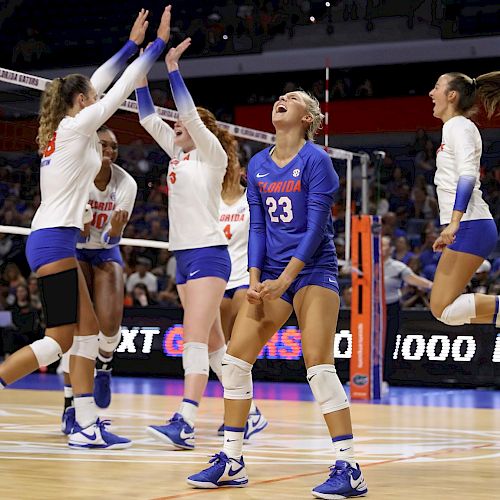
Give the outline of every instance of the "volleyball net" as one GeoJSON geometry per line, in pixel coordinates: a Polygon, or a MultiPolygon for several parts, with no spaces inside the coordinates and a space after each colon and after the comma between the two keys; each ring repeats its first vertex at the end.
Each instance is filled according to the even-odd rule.
{"type": "MultiPolygon", "coordinates": [[[[29,225],[39,202],[39,158],[37,154],[35,140],[38,123],[37,118],[41,93],[50,81],[45,78],[0,67],[0,171],[0,195],[4,198],[0,206],[0,238],[7,234],[26,236],[30,233],[29,225]]],[[[154,268],[159,255],[166,255],[168,227],[166,169],[169,159],[142,128],[134,115],[138,112],[135,100],[127,99],[108,124],[118,137],[120,155],[117,162],[133,175],[138,184],[138,195],[135,207],[120,243],[125,258],[132,255],[148,258],[154,268]]],[[[352,296],[356,299],[361,286],[365,287],[363,305],[371,292],[371,285],[362,276],[368,277],[367,266],[351,266],[351,240],[357,242],[358,234],[352,239],[351,224],[354,204],[352,175],[353,167],[359,167],[365,178],[369,155],[325,146],[327,152],[341,180],[340,196],[334,208],[336,243],[344,276],[340,278],[348,288],[351,284],[351,268],[358,285],[352,296]]],[[[275,144],[275,134],[220,121],[218,125],[228,131],[239,140],[244,166],[247,159],[265,145],[275,144]]],[[[177,119],[179,113],[166,107],[156,106],[156,112],[165,120],[171,122],[177,119]]],[[[363,312],[360,308],[361,316],[365,317],[364,323],[356,315],[357,321],[365,325],[365,337],[369,323],[367,318],[372,315],[372,310],[363,312]]],[[[164,95],[158,95],[158,90],[152,90],[153,99],[157,102],[168,102],[164,95]]],[[[365,184],[361,210],[367,211],[367,188],[365,184]]],[[[362,377],[356,377],[356,381],[369,379],[369,371],[364,367],[362,377]]]]}

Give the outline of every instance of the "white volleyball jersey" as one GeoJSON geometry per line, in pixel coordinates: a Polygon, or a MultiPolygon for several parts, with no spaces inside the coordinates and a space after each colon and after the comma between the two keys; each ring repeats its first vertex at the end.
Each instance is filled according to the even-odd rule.
{"type": "Polygon", "coordinates": [[[463,221],[483,219],[492,219],[489,207],[483,199],[480,189],[480,161],[482,150],[482,141],[479,131],[474,123],[464,116],[455,116],[443,124],[441,145],[438,150],[436,163],[437,168],[434,180],[437,188],[441,224],[448,224],[451,220],[456,194],[458,181],[460,176],[474,176],[476,181],[467,209],[461,220],[463,221]]]}
{"type": "Polygon", "coordinates": [[[118,244],[112,245],[108,244],[103,241],[103,235],[108,232],[111,228],[110,222],[113,211],[118,210],[124,210],[128,212],[130,218],[133,210],[137,192],[137,183],[130,174],[116,164],[111,164],[111,177],[106,189],[102,192],[93,182],[90,190],[88,202],[92,208],[93,218],[90,227],[90,237],[86,243],[78,243],[76,248],[87,249],[97,249],[110,248],[118,244]]]}
{"type": "MultiPolygon", "coordinates": [[[[41,160],[40,179],[41,203],[32,221],[32,230],[56,227],[75,227],[83,229],[83,215],[92,183],[101,166],[102,150],[96,130],[109,119],[133,90],[137,79],[148,71],[166,45],[158,38],[146,51],[127,68],[119,79],[102,99],[83,109],[73,117],[67,116],[61,121],[41,160]]],[[[98,69],[90,79],[99,96],[111,82],[120,69],[120,61],[113,57],[98,69]]]]}
{"type": "Polygon", "coordinates": [[[249,284],[248,259],[248,250],[249,224],[250,218],[248,201],[245,193],[233,205],[227,205],[221,198],[219,223],[228,241],[228,246],[231,262],[231,274],[228,282],[226,288],[228,290],[236,288],[240,286],[249,284]]]}
{"type": "Polygon", "coordinates": [[[186,154],[174,144],[174,130],[155,113],[150,114],[140,121],[142,125],[171,158],[168,168],[167,180],[168,184],[169,250],[193,249],[227,244],[227,240],[218,224],[222,184],[227,165],[227,155],[215,135],[207,129],[195,109],[181,118],[197,148],[186,154]]]}

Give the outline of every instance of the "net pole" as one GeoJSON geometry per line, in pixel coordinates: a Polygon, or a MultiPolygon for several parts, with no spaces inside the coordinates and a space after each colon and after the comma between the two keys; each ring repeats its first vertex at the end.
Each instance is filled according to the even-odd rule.
{"type": "Polygon", "coordinates": [[[325,111],[324,134],[324,144],[326,150],[329,146],[329,88],[330,68],[330,64],[328,58],[325,63],[325,111]]]}

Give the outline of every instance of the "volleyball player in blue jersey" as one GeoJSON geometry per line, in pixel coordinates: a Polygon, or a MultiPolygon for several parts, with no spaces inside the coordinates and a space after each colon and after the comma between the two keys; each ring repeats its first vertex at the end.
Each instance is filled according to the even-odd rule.
{"type": "Polygon", "coordinates": [[[84,279],[76,258],[76,240],[83,227],[83,218],[91,185],[101,166],[102,149],[96,130],[111,117],[133,89],[137,79],[146,74],[163,50],[170,34],[170,7],[166,7],[162,17],[155,42],[125,70],[123,74],[103,98],[99,98],[143,41],[148,24],[148,11],[141,10],[133,27],[130,39],[120,51],[96,71],[90,79],[83,75],[75,74],[56,79],[48,85],[42,98],[37,143],[42,154],[40,178],[41,202],[32,222],[32,231],[27,241],[26,252],[29,264],[38,277],[41,298],[47,325],[45,337],[18,351],[0,366],[0,389],[37,369],[55,362],[71,347],[71,379],[73,384],[76,421],[68,440],[69,447],[90,449],[123,448],[130,446],[131,442],[107,431],[105,422],[99,420],[93,394],[94,368],[98,350],[98,324],[84,279]]]}
{"type": "Polygon", "coordinates": [[[225,404],[224,449],[212,458],[210,467],[188,478],[188,484],[200,488],[215,488],[225,486],[242,487],[248,483],[242,452],[244,429],[253,393],[251,370],[259,352],[272,335],[284,324],[294,309],[302,332],[302,344],[308,382],[325,418],[336,453],[336,461],[327,480],[312,491],[316,498],[349,498],[366,494],[367,486],[354,456],[352,431],[348,398],[336,373],[333,357],[333,333],[336,328],[339,306],[336,253],[334,248],[331,209],[334,195],[340,184],[327,153],[311,142],[323,118],[317,100],[301,90],[280,97],[273,107],[272,119],[276,132],[276,145],[260,152],[251,159],[248,170],[248,198],[250,209],[249,265],[250,281],[246,302],[238,313],[227,352],[222,363],[225,404]]]}

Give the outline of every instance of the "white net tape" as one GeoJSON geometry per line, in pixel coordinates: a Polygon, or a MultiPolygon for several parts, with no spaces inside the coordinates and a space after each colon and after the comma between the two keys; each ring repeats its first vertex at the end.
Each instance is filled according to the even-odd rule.
{"type": "MultiPolygon", "coordinates": [[[[332,159],[347,161],[346,190],[345,233],[345,259],[348,263],[350,259],[350,237],[351,215],[351,177],[352,161],[355,156],[363,161],[368,161],[368,155],[355,153],[340,149],[328,147],[324,148],[332,159]]],[[[0,81],[37,90],[44,91],[50,80],[40,77],[15,71],[0,67],[0,81]]],[[[266,144],[275,144],[275,135],[270,133],[219,121],[218,125],[227,130],[236,137],[266,144]]],[[[139,239],[121,238],[120,245],[139,246],[158,248],[168,248],[168,243],[157,241],[139,239]]],[[[155,107],[157,113],[164,119],[168,121],[176,121],[178,116],[176,111],[160,107],[155,107]]],[[[28,235],[31,231],[26,228],[0,225],[0,232],[15,234],[28,235]]],[[[119,109],[131,112],[138,113],[136,101],[127,99],[119,109]]]]}

